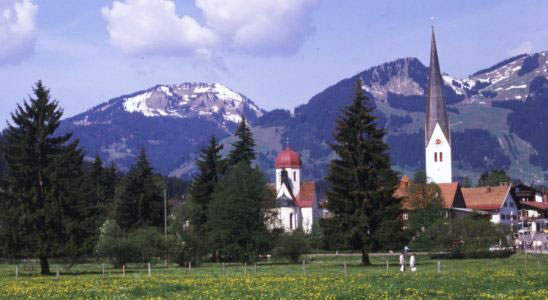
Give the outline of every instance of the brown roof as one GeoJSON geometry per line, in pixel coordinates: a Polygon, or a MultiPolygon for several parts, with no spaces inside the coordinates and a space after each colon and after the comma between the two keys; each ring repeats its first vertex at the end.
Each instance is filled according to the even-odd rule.
{"type": "Polygon", "coordinates": [[[307,182],[302,182],[300,191],[296,198],[296,205],[300,207],[312,207],[314,202],[314,200],[316,197],[316,193],[315,182],[313,181],[309,181],[307,182]]]}
{"type": "MultiPolygon", "coordinates": [[[[437,184],[440,189],[443,200],[443,204],[444,208],[449,208],[453,207],[453,203],[457,195],[457,191],[459,190],[459,183],[440,183],[442,184],[437,184]]],[[[403,176],[400,181],[398,188],[394,191],[394,196],[402,199],[402,207],[405,209],[413,209],[410,203],[409,199],[408,188],[413,185],[413,183],[408,176],[403,176]]]]}
{"type": "Polygon", "coordinates": [[[462,191],[467,208],[482,210],[492,210],[501,208],[510,190],[511,185],[500,185],[502,186],[485,187],[463,188],[462,191]]]}
{"type": "Polygon", "coordinates": [[[521,200],[520,205],[523,205],[538,209],[543,210],[548,210],[548,203],[546,202],[542,202],[526,201],[522,201],[521,200]]]}

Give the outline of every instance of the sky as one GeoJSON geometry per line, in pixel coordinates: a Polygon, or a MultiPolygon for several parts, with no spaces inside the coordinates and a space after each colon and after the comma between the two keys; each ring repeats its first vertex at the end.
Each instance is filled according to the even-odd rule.
{"type": "Polygon", "coordinates": [[[461,78],[515,55],[548,50],[548,1],[447,1],[425,0],[418,1],[314,0],[93,0],[0,0],[0,128],[4,128],[16,106],[29,98],[34,84],[40,79],[64,109],[64,117],[70,117],[117,96],[143,90],[158,84],[174,84],[186,82],[218,82],[246,96],[265,109],[283,108],[292,110],[326,88],[373,66],[405,57],[416,57],[426,64],[429,53],[431,24],[434,24],[442,72],[461,78]]]}

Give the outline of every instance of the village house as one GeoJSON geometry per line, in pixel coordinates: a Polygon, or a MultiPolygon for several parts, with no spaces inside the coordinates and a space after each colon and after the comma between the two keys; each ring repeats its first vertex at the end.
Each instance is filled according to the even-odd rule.
{"type": "Polygon", "coordinates": [[[481,211],[489,213],[491,222],[498,224],[517,224],[518,216],[518,206],[512,195],[511,190],[512,186],[508,183],[503,183],[498,186],[488,186],[465,188],[462,189],[463,196],[467,207],[475,211],[481,211]]]}

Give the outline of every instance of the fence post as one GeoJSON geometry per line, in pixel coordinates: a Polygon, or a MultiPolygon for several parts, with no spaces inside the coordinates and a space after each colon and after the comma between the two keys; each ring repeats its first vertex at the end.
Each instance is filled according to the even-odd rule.
{"type": "Polygon", "coordinates": [[[388,273],[389,269],[389,265],[388,258],[386,258],[386,270],[388,273]]]}
{"type": "Polygon", "coordinates": [[[244,276],[248,275],[247,274],[247,261],[244,261],[244,276]]]}
{"type": "Polygon", "coordinates": [[[191,261],[189,261],[188,270],[189,274],[191,274],[192,270],[191,261]]]}
{"type": "Polygon", "coordinates": [[[102,276],[105,277],[105,272],[104,263],[102,263],[102,276]]]}
{"type": "Polygon", "coordinates": [[[441,264],[439,260],[437,262],[437,272],[440,273],[441,268],[441,264]]]}
{"type": "Polygon", "coordinates": [[[57,264],[56,267],[56,279],[59,279],[60,275],[59,272],[59,268],[57,264]]]}
{"type": "Polygon", "coordinates": [[[18,278],[18,267],[16,264],[15,269],[15,275],[17,281],[18,278]]]}
{"type": "Polygon", "coordinates": [[[345,277],[347,274],[347,264],[345,259],[344,261],[344,271],[345,277]]]}
{"type": "Polygon", "coordinates": [[[304,258],[303,260],[303,267],[302,265],[303,271],[303,275],[306,276],[306,264],[304,258]]]}
{"type": "Polygon", "coordinates": [[[149,261],[148,264],[148,277],[151,277],[151,265],[149,261]]]}
{"type": "Polygon", "coordinates": [[[125,277],[125,265],[123,265],[122,268],[123,277],[125,277]]]}
{"type": "Polygon", "coordinates": [[[254,262],[254,276],[258,275],[257,274],[257,264],[258,263],[254,262]]]}
{"type": "Polygon", "coordinates": [[[223,261],[222,266],[224,275],[226,276],[225,264],[223,261]]]}

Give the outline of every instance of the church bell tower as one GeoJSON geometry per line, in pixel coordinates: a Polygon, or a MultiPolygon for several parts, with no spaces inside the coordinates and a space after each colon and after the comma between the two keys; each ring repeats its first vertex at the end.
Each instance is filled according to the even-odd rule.
{"type": "Polygon", "coordinates": [[[432,34],[429,75],[427,103],[425,121],[426,173],[428,182],[441,183],[448,183],[452,182],[452,168],[451,137],[449,123],[442,94],[443,80],[441,75],[434,33],[434,28],[432,28],[432,34]]]}

